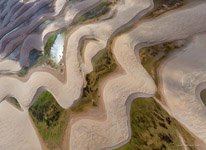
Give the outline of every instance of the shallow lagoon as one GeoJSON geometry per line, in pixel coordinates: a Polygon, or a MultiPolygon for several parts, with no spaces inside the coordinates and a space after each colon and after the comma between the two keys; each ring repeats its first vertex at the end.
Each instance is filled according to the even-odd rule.
{"type": "Polygon", "coordinates": [[[56,39],[52,47],[51,48],[50,55],[51,53],[51,58],[55,63],[59,63],[61,60],[63,56],[64,44],[65,35],[62,33],[60,34],[58,34],[56,39]]]}

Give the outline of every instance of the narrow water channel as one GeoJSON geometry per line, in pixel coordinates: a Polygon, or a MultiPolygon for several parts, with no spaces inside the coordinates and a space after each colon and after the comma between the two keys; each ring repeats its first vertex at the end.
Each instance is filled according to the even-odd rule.
{"type": "Polygon", "coordinates": [[[201,91],[200,94],[201,99],[205,106],[206,106],[206,89],[205,89],[201,91]]]}

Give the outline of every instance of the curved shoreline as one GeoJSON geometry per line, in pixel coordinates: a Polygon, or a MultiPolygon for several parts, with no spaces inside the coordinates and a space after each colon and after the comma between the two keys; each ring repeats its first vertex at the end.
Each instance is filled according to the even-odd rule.
{"type": "MultiPolygon", "coordinates": [[[[201,145],[205,145],[204,142],[205,142],[204,135],[202,130],[203,130],[201,123],[197,123],[204,118],[203,116],[203,112],[205,112],[205,107],[203,103],[200,98],[200,90],[205,87],[205,81],[201,79],[203,78],[201,74],[201,64],[200,65],[200,70],[196,69],[193,69],[193,72],[188,73],[188,72],[186,68],[189,67],[185,65],[185,69],[181,69],[182,65],[182,63],[178,63],[180,68],[176,68],[178,73],[181,70],[182,73],[179,73],[178,81],[177,82],[175,86],[174,84],[174,89],[180,89],[176,93],[176,95],[175,90],[171,92],[167,91],[172,87],[169,86],[173,86],[168,84],[169,82],[168,75],[165,74],[165,70],[169,69],[169,65],[171,68],[171,64],[175,62],[174,60],[178,61],[180,60],[180,56],[182,56],[182,60],[188,61],[191,56],[191,49],[201,50],[202,47],[194,43],[202,42],[201,38],[205,38],[204,34],[198,34],[200,35],[195,35],[192,40],[186,48],[183,48],[183,50],[187,50],[179,53],[177,59],[174,54],[161,65],[159,71],[163,74],[159,74],[160,80],[160,84],[161,92],[165,100],[167,100],[168,106],[173,114],[173,115],[187,130],[188,128],[191,133],[196,136],[197,141],[201,141],[201,145]],[[192,115],[188,115],[191,113],[196,117],[192,119],[192,115]],[[175,94],[177,98],[173,98],[174,93],[175,94]],[[189,122],[191,119],[193,123],[189,122]],[[173,99],[173,101],[172,101],[168,99],[173,99]],[[190,110],[188,111],[190,112],[187,111],[185,109],[190,110]],[[182,112],[185,110],[185,112],[185,113],[182,112]],[[194,47],[191,45],[195,45],[194,47]],[[186,94],[185,90],[187,90],[186,94]],[[188,58],[187,60],[185,59],[188,58]],[[187,99],[187,104],[186,102],[187,99]]],[[[193,54],[192,58],[196,58],[195,54],[193,54]]],[[[194,62],[194,66],[195,65],[196,62],[194,62]]]]}
{"type": "MultiPolygon", "coordinates": [[[[129,113],[132,101],[137,97],[150,97],[154,95],[157,90],[157,88],[153,80],[140,63],[139,55],[135,55],[142,46],[169,41],[186,38],[197,33],[206,31],[205,25],[206,13],[204,10],[206,7],[206,3],[199,4],[193,7],[189,5],[156,18],[147,20],[142,22],[135,27],[123,34],[117,36],[117,33],[136,22],[145,14],[154,7],[151,0],[138,0],[138,3],[131,0],[125,0],[124,3],[118,4],[117,9],[117,14],[112,19],[103,21],[95,24],[83,25],[67,34],[65,42],[64,58],[65,62],[65,75],[66,81],[62,82],[50,73],[46,68],[42,72],[40,68],[32,70],[28,76],[24,78],[25,82],[12,77],[0,77],[0,100],[10,95],[17,98],[20,104],[24,108],[25,112],[43,90],[47,90],[52,93],[57,101],[63,108],[67,108],[72,105],[73,101],[79,98],[82,94],[82,90],[86,83],[84,78],[85,74],[90,72],[93,68],[91,60],[102,48],[106,48],[109,45],[116,61],[119,70],[110,74],[109,76],[100,81],[99,85],[100,91],[100,98],[99,103],[100,107],[78,114],[73,115],[74,119],[69,122],[63,144],[69,144],[69,149],[95,149],[96,147],[104,149],[111,149],[116,148],[126,143],[131,138],[130,120],[129,113]],[[82,61],[79,42],[84,37],[92,36],[99,42],[91,41],[84,48],[83,46],[85,61],[82,61]],[[111,46],[109,41],[114,41],[111,46]]],[[[70,11],[64,17],[65,24],[69,25],[77,14],[86,8],[91,7],[101,1],[97,0],[87,0],[78,5],[79,9],[74,12],[70,11]]],[[[42,34],[46,36],[47,34],[59,28],[54,26],[63,22],[56,22],[46,28],[42,34]]],[[[167,111],[176,117],[168,105],[167,111]]],[[[163,87],[160,87],[162,92],[164,91],[163,87]]]]}
{"type": "MultiPolygon", "coordinates": [[[[84,143],[83,146],[91,146],[90,148],[92,149],[94,145],[92,144],[98,144],[99,148],[100,147],[102,146],[100,145],[104,143],[98,143],[100,141],[96,141],[97,143],[87,143],[91,141],[88,141],[88,139],[85,139],[84,138],[85,142],[81,141],[79,141],[78,135],[79,134],[78,131],[81,131],[81,137],[82,138],[84,137],[82,136],[87,136],[87,138],[89,138],[91,135],[91,138],[97,134],[98,134],[96,138],[100,135],[105,136],[110,139],[109,136],[111,135],[108,133],[103,133],[103,132],[105,128],[107,128],[111,130],[112,127],[108,128],[107,125],[109,124],[110,116],[111,115],[116,114],[116,112],[118,108],[120,104],[118,104],[114,101],[118,101],[120,103],[125,100],[120,100],[119,99],[120,99],[123,99],[121,98],[125,96],[124,95],[120,96],[120,94],[118,100],[116,99],[115,91],[117,91],[117,89],[112,89],[112,87],[113,87],[117,88],[118,87],[117,85],[119,85],[124,86],[123,85],[127,87],[128,90],[131,85],[135,86],[129,80],[132,80],[133,78],[133,76],[129,76],[130,73],[137,75],[144,76],[142,79],[144,82],[147,75],[145,75],[145,73],[147,74],[144,70],[142,66],[138,64],[140,62],[135,60],[139,58],[138,57],[134,57],[134,53],[132,51],[134,49],[135,46],[133,45],[137,45],[139,43],[142,43],[143,41],[147,41],[147,42],[151,40],[152,42],[172,41],[170,40],[176,39],[180,39],[189,35],[187,34],[192,34],[191,35],[203,29],[203,26],[197,29],[197,28],[192,30],[192,29],[190,31],[190,33],[189,33],[186,31],[182,30],[179,28],[177,27],[180,26],[181,25],[181,21],[178,25],[178,26],[174,26],[172,23],[171,26],[173,25],[173,28],[171,28],[171,31],[163,38],[161,34],[160,33],[162,32],[155,31],[157,32],[151,34],[154,36],[154,37],[151,37],[151,35],[146,35],[142,33],[150,31],[146,30],[149,25],[154,24],[153,21],[148,21],[149,22],[143,23],[137,27],[138,30],[132,32],[130,36],[133,37],[133,38],[132,38],[128,37],[129,33],[128,33],[120,38],[120,36],[116,41],[115,43],[116,47],[114,47],[114,51],[113,52],[115,57],[117,61],[118,62],[119,62],[121,67],[123,67],[127,74],[125,74],[117,78],[115,78],[106,85],[103,92],[105,104],[106,109],[107,113],[111,113],[108,115],[107,114],[107,119],[104,121],[104,125],[100,125],[103,124],[101,121],[101,123],[95,120],[85,119],[83,119],[78,122],[74,125],[72,127],[72,131],[71,138],[73,138],[73,140],[71,139],[70,138],[70,143],[73,144],[72,142],[75,140],[77,140],[78,140],[78,144],[79,143],[84,143]],[[177,34],[174,34],[171,38],[170,34],[173,30],[177,29],[182,31],[178,32],[177,30],[177,34]],[[131,65],[136,64],[136,65],[134,66],[142,71],[136,71],[133,67],[135,67],[131,65]],[[116,107],[112,109],[111,106],[113,107],[114,104],[111,103],[114,102],[116,106],[116,107]],[[132,39],[133,39],[131,42],[132,43],[127,43],[127,42],[132,39]],[[92,133],[90,133],[90,129],[93,128],[92,133]],[[155,37],[156,35],[156,41],[153,40],[155,39],[151,39],[155,37]],[[135,33],[137,33],[139,34],[136,34],[136,38],[134,40],[135,35],[135,33]],[[128,79],[126,78],[127,75],[130,78],[128,79]],[[130,82],[130,84],[128,83],[127,85],[126,81],[129,82],[130,82]],[[141,74],[139,73],[137,74],[136,72],[141,72],[141,74]],[[74,135],[78,137],[74,138],[74,135]],[[114,97],[115,99],[115,100],[111,98],[114,97]],[[96,131],[98,129],[97,133],[95,133],[96,131]],[[139,36],[139,40],[137,37],[139,36]],[[108,91],[112,91],[112,93],[110,92],[108,91]],[[103,130],[103,131],[99,131],[99,130],[103,130]],[[127,51],[127,52],[124,51],[128,50],[127,51]],[[131,51],[132,52],[128,51],[131,50],[131,51]],[[102,126],[106,125],[105,126],[105,127],[102,126]],[[144,37],[143,39],[142,36],[144,37]],[[148,36],[146,37],[143,36],[148,36]],[[137,44],[135,43],[136,42],[137,42],[137,44]],[[109,135],[104,135],[107,134],[109,135]],[[134,41],[136,40],[138,41],[134,41]],[[114,86],[116,85],[116,87],[114,86]],[[145,25],[146,24],[148,25],[145,25]],[[142,41],[139,41],[140,40],[142,41]],[[95,129],[96,127],[96,130],[95,129]]],[[[161,21],[165,19],[170,19],[175,16],[171,16],[174,15],[181,14],[182,16],[180,18],[184,16],[185,19],[185,12],[189,11],[186,9],[179,9],[179,11],[174,11],[169,14],[171,15],[167,14],[171,17],[166,16],[162,16],[158,18],[155,20],[154,21],[154,22],[157,24],[153,25],[153,29],[155,25],[160,25],[157,23],[161,23],[161,21]],[[159,22],[155,22],[157,19],[159,22]]],[[[139,86],[141,86],[141,88],[142,89],[136,88],[136,90],[134,90],[134,93],[136,93],[137,89],[146,91],[146,90],[146,89],[143,90],[143,86],[142,88],[143,85],[146,85],[141,82],[140,82],[139,86]]],[[[191,10],[191,12],[195,10],[202,5],[199,5],[195,7],[191,10]]],[[[120,88],[117,93],[123,93],[122,88],[120,88]]],[[[151,85],[150,86],[147,90],[150,90],[153,94],[155,93],[152,92],[151,85]]],[[[107,139],[102,139],[102,142],[110,142],[108,141],[104,141],[107,139]]],[[[147,78],[147,83],[151,80],[149,77],[149,81],[147,78]]],[[[103,144],[106,145],[111,145],[107,143],[105,143],[103,144]]],[[[186,28],[191,28],[193,27],[191,26],[190,26],[186,28]]],[[[137,76],[134,78],[140,78],[139,76],[137,77],[137,76]]],[[[115,119],[117,121],[116,119],[117,118],[113,118],[113,122],[114,120],[115,119]]],[[[70,149],[72,149],[72,147],[70,144],[70,149]]],[[[205,4],[203,4],[202,7],[204,6],[205,8],[205,4]]],[[[136,82],[138,81],[134,79],[135,83],[136,82]]],[[[170,20],[171,23],[174,20],[170,20]]],[[[126,134],[126,131],[123,133],[126,134]]],[[[114,135],[113,136],[113,141],[114,139],[114,135]]],[[[128,94],[131,95],[131,94],[132,93],[128,94]]],[[[122,119],[121,119],[122,121],[124,120],[122,119]]],[[[124,128],[120,129],[123,130],[123,129],[124,128]]],[[[117,135],[115,135],[115,136],[119,136],[117,135]]],[[[152,82],[149,83],[151,84],[152,82]]],[[[184,21],[183,19],[182,21],[184,21]]],[[[127,97],[126,95],[125,97],[127,97]]],[[[122,111],[121,113],[123,113],[122,111]]],[[[118,116],[114,116],[116,117],[118,116]]],[[[105,132],[107,132],[106,130],[105,132]]],[[[121,132],[120,130],[119,132],[121,132]]],[[[117,132],[116,134],[118,134],[117,132]]],[[[166,29],[166,26],[165,27],[166,29]]]]}

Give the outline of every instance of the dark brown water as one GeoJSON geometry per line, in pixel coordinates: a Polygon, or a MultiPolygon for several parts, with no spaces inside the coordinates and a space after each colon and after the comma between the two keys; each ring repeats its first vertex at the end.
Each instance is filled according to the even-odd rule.
{"type": "Polygon", "coordinates": [[[200,94],[201,99],[204,104],[206,105],[206,89],[205,89],[201,91],[200,94]]]}

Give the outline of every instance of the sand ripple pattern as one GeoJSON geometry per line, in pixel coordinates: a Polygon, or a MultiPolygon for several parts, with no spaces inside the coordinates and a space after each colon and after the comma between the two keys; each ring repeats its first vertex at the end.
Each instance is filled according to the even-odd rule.
{"type": "MultiPolygon", "coordinates": [[[[145,46],[180,39],[184,39],[199,33],[206,31],[206,2],[197,3],[193,2],[193,5],[187,5],[181,8],[167,13],[156,18],[142,21],[132,29],[117,37],[112,48],[112,52],[117,63],[121,67],[122,71],[114,76],[105,80],[101,91],[105,109],[106,118],[100,121],[88,118],[80,119],[72,124],[70,133],[69,144],[71,150],[82,150],[111,149],[119,146],[127,142],[130,137],[130,123],[128,110],[131,101],[137,97],[150,97],[154,95],[157,88],[153,80],[145,70],[141,64],[138,53],[139,49],[145,46]]],[[[112,10],[114,13],[113,17],[94,23],[82,25],[68,33],[65,48],[66,79],[65,83],[60,82],[59,80],[47,71],[34,71],[31,75],[28,80],[23,82],[18,79],[12,77],[4,76],[0,78],[0,99],[2,100],[7,96],[13,96],[17,98],[24,110],[24,115],[27,114],[27,110],[33,99],[41,89],[47,89],[52,93],[62,107],[67,108],[71,106],[73,102],[81,96],[83,87],[85,86],[85,75],[93,70],[91,60],[98,52],[106,47],[108,42],[113,35],[124,28],[128,25],[138,22],[141,17],[153,8],[153,0],[120,0],[112,10]],[[93,38],[85,44],[82,57],[81,58],[79,46],[83,38],[93,38]]],[[[27,65],[28,61],[27,57],[30,50],[36,46],[41,50],[44,40],[48,34],[59,29],[70,26],[75,16],[98,3],[100,0],[83,0],[71,5],[65,0],[47,0],[23,2],[18,0],[2,0],[0,3],[0,50],[2,58],[6,57],[10,53],[17,47],[21,46],[20,55],[20,61],[27,65]],[[45,25],[45,21],[51,19],[53,20],[45,25]],[[17,13],[10,13],[13,9],[17,13]],[[31,31],[39,31],[35,33],[31,31]]],[[[161,93],[164,95],[170,109],[176,118],[201,139],[205,140],[205,131],[204,126],[205,122],[200,123],[204,118],[203,114],[204,108],[199,106],[202,104],[194,98],[195,93],[193,89],[205,81],[204,70],[202,70],[204,64],[202,47],[199,49],[198,45],[204,45],[203,41],[198,43],[198,41],[205,38],[205,36],[198,36],[191,41],[191,44],[189,56],[185,55],[184,61],[192,57],[195,63],[200,56],[201,61],[187,70],[176,67],[179,65],[187,66],[183,61],[170,65],[166,64],[166,70],[162,72],[163,76],[161,93]],[[190,123],[191,119],[196,119],[198,124],[190,123]],[[193,57],[196,49],[199,50],[196,57],[193,57]],[[195,71],[190,74],[189,69],[195,71]],[[170,78],[174,74],[175,79],[170,78]],[[188,117],[193,114],[195,117],[188,117]]],[[[5,132],[9,133],[22,131],[22,128],[17,126],[17,129],[9,129],[12,116],[7,115],[9,119],[0,118],[3,123],[0,129],[0,137],[3,146],[8,146],[8,140],[23,149],[28,147],[23,143],[26,138],[25,133],[21,135],[17,134],[13,137],[5,136],[5,132]],[[7,131],[4,126],[8,126],[7,131]],[[21,142],[17,141],[22,138],[21,142]]],[[[28,136],[36,138],[36,134],[29,130],[30,126],[28,124],[28,136]]],[[[4,106],[8,103],[4,101],[0,105],[0,111],[6,111],[4,106]]],[[[14,121],[18,122],[23,117],[17,116],[14,121]]],[[[34,140],[33,146],[39,147],[39,143],[34,140]]],[[[179,57],[184,55],[178,53],[179,57]]],[[[186,62],[190,65],[192,61],[186,62]]],[[[22,122],[27,122],[27,116],[26,119],[22,122]]]]}

